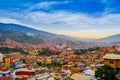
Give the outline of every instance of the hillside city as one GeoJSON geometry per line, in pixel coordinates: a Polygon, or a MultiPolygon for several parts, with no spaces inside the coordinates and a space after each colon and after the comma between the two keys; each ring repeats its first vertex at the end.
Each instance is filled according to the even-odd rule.
{"type": "Polygon", "coordinates": [[[98,39],[89,39],[70,37],[72,36],[60,35],[56,34],[47,32],[46,31],[38,30],[33,28],[29,28],[29,27],[16,24],[12,24],[0,23],[0,80],[120,80],[120,34],[112,35],[104,38],[98,39]]]}
{"type": "Polygon", "coordinates": [[[0,0],[0,80],[120,80],[120,0],[0,0]]]}
{"type": "Polygon", "coordinates": [[[29,50],[17,48],[13,48],[1,47],[0,50],[0,80],[119,80],[120,78],[119,70],[120,66],[120,47],[119,45],[107,47],[97,47],[85,49],[79,48],[75,48],[67,47],[67,45],[65,44],[59,45],[59,44],[54,47],[50,47],[38,49],[29,49],[29,50]]]}

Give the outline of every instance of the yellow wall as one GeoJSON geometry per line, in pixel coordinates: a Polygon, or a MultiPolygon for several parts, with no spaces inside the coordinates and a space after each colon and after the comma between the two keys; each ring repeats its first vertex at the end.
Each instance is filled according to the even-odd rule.
{"type": "Polygon", "coordinates": [[[5,58],[5,63],[6,67],[8,67],[9,69],[10,65],[10,58],[5,58]]]}
{"type": "Polygon", "coordinates": [[[51,59],[47,59],[46,62],[47,64],[51,64],[52,62],[52,60],[51,59]]]}

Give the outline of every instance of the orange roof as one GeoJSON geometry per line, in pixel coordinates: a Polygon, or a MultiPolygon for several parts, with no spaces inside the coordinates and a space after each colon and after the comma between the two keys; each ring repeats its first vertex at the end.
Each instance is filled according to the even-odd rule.
{"type": "Polygon", "coordinates": [[[0,78],[0,80],[14,80],[12,78],[8,77],[2,77],[4,78],[0,78]]]}

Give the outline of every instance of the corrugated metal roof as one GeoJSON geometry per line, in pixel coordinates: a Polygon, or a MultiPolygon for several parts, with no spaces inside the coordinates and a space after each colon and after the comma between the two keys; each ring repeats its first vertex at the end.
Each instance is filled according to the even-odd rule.
{"type": "Polygon", "coordinates": [[[107,54],[102,58],[105,59],[120,59],[120,55],[116,54],[107,54]]]}

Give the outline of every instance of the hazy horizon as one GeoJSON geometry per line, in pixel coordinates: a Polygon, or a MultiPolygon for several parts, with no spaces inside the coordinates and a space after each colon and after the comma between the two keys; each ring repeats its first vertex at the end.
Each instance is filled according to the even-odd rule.
{"type": "Polygon", "coordinates": [[[11,23],[23,25],[33,28],[49,32],[62,35],[66,35],[79,38],[92,38],[97,39],[102,38],[113,35],[118,34],[119,34],[120,30],[120,1],[118,0],[75,0],[19,0],[21,1],[13,0],[0,0],[0,22],[9,23],[11,23]]]}

